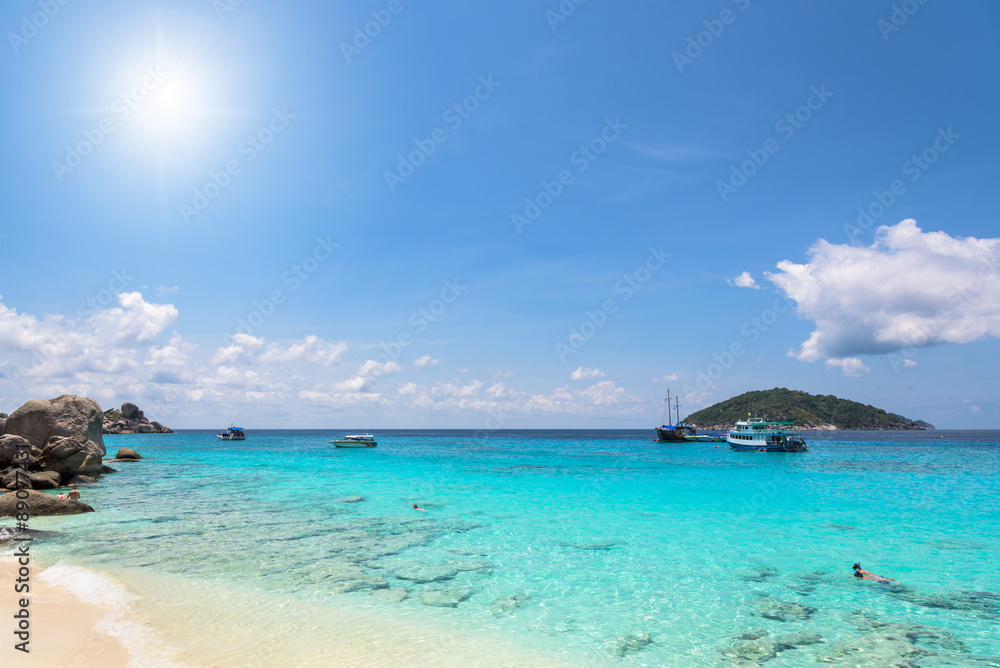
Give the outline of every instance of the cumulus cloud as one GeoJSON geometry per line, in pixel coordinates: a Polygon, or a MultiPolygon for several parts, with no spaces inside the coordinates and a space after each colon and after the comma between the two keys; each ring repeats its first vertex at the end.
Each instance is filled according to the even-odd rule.
{"type": "Polygon", "coordinates": [[[658,378],[655,377],[650,380],[650,383],[665,383],[677,381],[679,377],[677,373],[670,373],[658,378]]]}
{"type": "Polygon", "coordinates": [[[789,354],[805,362],[827,359],[831,366],[840,366],[846,374],[864,371],[851,359],[862,354],[885,354],[945,343],[963,343],[1000,336],[1000,239],[956,238],[942,232],[923,232],[913,220],[905,220],[896,225],[879,227],[875,241],[869,246],[837,245],[821,239],[809,249],[809,261],[803,265],[785,260],[776,265],[779,271],[766,276],[795,303],[798,314],[816,324],[807,340],[789,354]]]}
{"type": "Polygon", "coordinates": [[[374,360],[367,360],[352,378],[334,384],[334,389],[338,392],[347,392],[351,393],[368,392],[373,381],[388,373],[402,371],[402,366],[393,360],[382,362],[374,360]]]}
{"type": "Polygon", "coordinates": [[[606,374],[597,368],[586,368],[581,366],[571,373],[571,380],[586,380],[603,377],[606,374]]]}
{"type": "Polygon", "coordinates": [[[0,302],[0,345],[8,355],[21,353],[15,375],[40,379],[69,378],[77,374],[123,373],[136,369],[139,365],[137,348],[154,343],[154,339],[176,320],[177,310],[173,305],[147,303],[139,292],[116,294],[121,306],[92,312],[87,317],[76,319],[55,315],[38,318],[30,314],[22,314],[0,302]]]}
{"type": "MultiPolygon", "coordinates": [[[[174,305],[147,302],[139,292],[118,294],[118,304],[74,317],[22,313],[0,301],[0,391],[9,396],[55,396],[67,392],[93,397],[106,407],[132,400],[161,422],[176,427],[212,426],[221,416],[239,421],[281,419],[283,424],[314,426],[315,416],[336,415],[346,420],[360,416],[393,415],[423,421],[428,413],[451,412],[466,424],[501,415],[507,424],[522,421],[640,416],[649,409],[646,400],[607,380],[599,369],[578,367],[570,384],[550,390],[526,391],[510,385],[510,370],[481,368],[483,380],[475,379],[475,369],[448,381],[422,385],[405,378],[381,391],[377,381],[387,374],[404,372],[400,364],[381,355],[375,360],[357,361],[353,374],[349,371],[330,380],[330,366],[342,362],[348,353],[346,343],[325,341],[312,335],[295,340],[270,340],[249,334],[238,334],[221,346],[199,347],[171,328],[179,316],[174,305]]],[[[430,367],[437,361],[426,355],[418,362],[430,367]]]]}
{"type": "Polygon", "coordinates": [[[624,388],[617,387],[613,381],[602,381],[582,389],[571,390],[569,386],[557,387],[548,394],[526,392],[509,387],[500,382],[494,382],[487,390],[482,390],[483,384],[477,380],[465,384],[455,381],[408,387],[407,394],[411,395],[410,404],[423,410],[473,412],[491,415],[519,415],[562,414],[576,416],[635,416],[646,410],[646,402],[639,396],[628,394],[624,388]]]}
{"type": "Polygon", "coordinates": [[[232,343],[228,346],[218,349],[212,361],[215,364],[224,364],[237,362],[252,363],[255,359],[257,354],[262,348],[265,342],[263,338],[258,338],[248,334],[238,333],[232,337],[232,343]]]}
{"type": "Polygon", "coordinates": [[[505,396],[507,391],[505,384],[498,381],[493,383],[486,391],[487,396],[493,399],[497,399],[505,396]]]}
{"type": "Polygon", "coordinates": [[[334,343],[325,341],[314,335],[307,335],[300,341],[293,341],[285,343],[273,342],[265,346],[265,339],[247,334],[238,333],[233,336],[230,345],[217,349],[212,362],[216,364],[239,363],[286,364],[290,362],[305,361],[325,366],[339,362],[348,346],[342,342],[334,343]]]}
{"type": "Polygon", "coordinates": [[[154,338],[175,322],[178,315],[177,308],[170,304],[154,304],[145,301],[140,292],[124,292],[116,295],[122,308],[115,308],[99,311],[90,318],[97,333],[103,340],[121,342],[128,341],[143,342],[154,338]]]}
{"type": "Polygon", "coordinates": [[[388,407],[392,404],[380,394],[375,392],[339,391],[301,390],[298,394],[299,398],[316,404],[335,408],[354,407],[368,408],[375,407],[388,407]]]}
{"type": "Polygon", "coordinates": [[[847,358],[832,358],[826,360],[826,366],[830,368],[840,367],[843,375],[849,377],[860,377],[870,372],[870,368],[859,359],[855,357],[847,358]]]}
{"type": "Polygon", "coordinates": [[[727,279],[727,283],[734,286],[752,289],[761,289],[759,285],[748,271],[744,271],[739,275],[732,279],[727,279]]]}
{"type": "Polygon", "coordinates": [[[429,355],[424,355],[414,360],[414,367],[420,368],[430,366],[443,364],[443,361],[438,359],[434,359],[429,355]]]}
{"type": "Polygon", "coordinates": [[[294,361],[303,360],[325,366],[329,366],[339,362],[348,346],[343,342],[326,342],[314,335],[308,335],[300,342],[293,342],[285,346],[273,342],[260,357],[260,361],[264,363],[285,363],[294,361]]]}

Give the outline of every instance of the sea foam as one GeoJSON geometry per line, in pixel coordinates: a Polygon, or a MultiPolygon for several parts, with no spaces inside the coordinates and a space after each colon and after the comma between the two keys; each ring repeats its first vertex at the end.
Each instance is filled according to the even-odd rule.
{"type": "Polygon", "coordinates": [[[109,606],[112,611],[95,626],[94,630],[115,638],[130,654],[129,666],[137,668],[188,668],[186,664],[178,663],[171,658],[173,652],[159,639],[148,625],[131,619],[131,603],[138,598],[127,591],[123,585],[109,576],[60,562],[42,572],[38,577],[47,584],[64,588],[84,603],[109,606]]]}

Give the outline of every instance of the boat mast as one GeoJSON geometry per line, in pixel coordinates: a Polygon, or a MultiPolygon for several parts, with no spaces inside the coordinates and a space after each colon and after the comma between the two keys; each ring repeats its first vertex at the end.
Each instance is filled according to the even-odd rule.
{"type": "Polygon", "coordinates": [[[670,392],[668,388],[668,396],[666,400],[666,414],[668,418],[670,415],[670,392]]]}
{"type": "Polygon", "coordinates": [[[675,397],[675,403],[677,422],[674,424],[680,424],[679,409],[678,397],[675,397]]]}

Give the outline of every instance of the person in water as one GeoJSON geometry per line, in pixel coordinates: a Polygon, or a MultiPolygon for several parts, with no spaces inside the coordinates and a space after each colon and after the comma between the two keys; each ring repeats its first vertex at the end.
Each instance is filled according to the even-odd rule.
{"type": "Polygon", "coordinates": [[[80,493],[77,489],[77,487],[74,483],[70,492],[68,493],[67,498],[73,500],[78,500],[82,497],[80,493]]]}
{"type": "Polygon", "coordinates": [[[856,563],[853,565],[854,575],[855,578],[873,580],[882,583],[888,583],[897,582],[896,580],[877,575],[869,571],[862,569],[860,563],[856,563]]]}
{"type": "Polygon", "coordinates": [[[426,512],[426,510],[420,507],[416,504],[414,504],[413,507],[413,509],[426,512]]]}

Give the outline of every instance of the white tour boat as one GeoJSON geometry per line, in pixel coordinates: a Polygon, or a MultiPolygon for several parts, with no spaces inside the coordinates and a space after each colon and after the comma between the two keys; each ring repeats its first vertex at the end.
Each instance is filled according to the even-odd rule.
{"type": "Polygon", "coordinates": [[[217,434],[217,438],[223,440],[240,441],[245,440],[246,437],[243,428],[232,426],[225,431],[217,434]]]}
{"type": "Polygon", "coordinates": [[[733,450],[740,451],[783,452],[803,452],[808,450],[808,446],[796,430],[786,428],[795,424],[791,422],[777,422],[767,421],[762,418],[749,418],[744,421],[738,421],[734,427],[728,431],[727,441],[733,450]]]}
{"type": "Polygon", "coordinates": [[[376,447],[377,444],[374,437],[368,434],[363,434],[359,435],[347,435],[337,440],[329,441],[339,448],[361,448],[376,447]]]}

